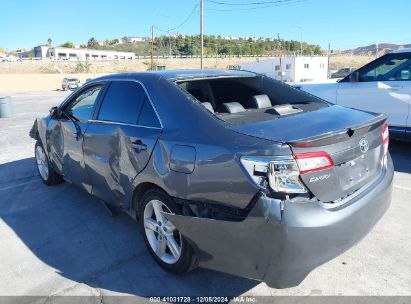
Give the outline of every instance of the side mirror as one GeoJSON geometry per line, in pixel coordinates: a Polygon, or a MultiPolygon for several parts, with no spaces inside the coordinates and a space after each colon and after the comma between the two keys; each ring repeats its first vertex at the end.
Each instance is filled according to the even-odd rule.
{"type": "Polygon", "coordinates": [[[55,106],[53,107],[49,110],[49,114],[50,118],[56,118],[60,117],[60,113],[61,115],[59,107],[55,106]]]}
{"type": "Polygon", "coordinates": [[[357,71],[352,72],[349,76],[350,83],[351,82],[359,82],[359,72],[357,71]]]}

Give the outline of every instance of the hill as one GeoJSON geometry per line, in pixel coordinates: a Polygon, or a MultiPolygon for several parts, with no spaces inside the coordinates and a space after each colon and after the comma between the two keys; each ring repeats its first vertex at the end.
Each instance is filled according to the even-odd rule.
{"type": "MultiPolygon", "coordinates": [[[[367,55],[365,56],[375,55],[377,47],[376,44],[371,44],[373,45],[364,46],[346,50],[342,51],[334,51],[335,54],[350,55],[363,56],[367,55]]],[[[401,45],[399,44],[381,43],[379,44],[378,45],[378,51],[380,55],[386,53],[390,51],[397,50],[403,48],[411,48],[411,44],[403,44],[401,45]]]]}

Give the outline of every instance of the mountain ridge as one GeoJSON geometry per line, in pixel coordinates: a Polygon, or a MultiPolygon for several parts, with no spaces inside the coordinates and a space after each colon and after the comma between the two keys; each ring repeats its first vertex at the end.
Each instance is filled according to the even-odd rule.
{"type": "MultiPolygon", "coordinates": [[[[375,44],[370,44],[372,45],[365,46],[361,46],[356,48],[345,50],[336,50],[333,52],[334,54],[353,55],[375,55],[377,50],[377,45],[375,44]]],[[[387,52],[397,50],[403,48],[411,48],[411,44],[399,44],[385,43],[382,43],[378,44],[378,51],[379,55],[387,53],[387,52]]]]}

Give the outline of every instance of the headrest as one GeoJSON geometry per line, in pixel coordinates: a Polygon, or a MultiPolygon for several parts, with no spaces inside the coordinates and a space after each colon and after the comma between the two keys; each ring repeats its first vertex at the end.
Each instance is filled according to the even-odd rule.
{"type": "Polygon", "coordinates": [[[232,102],[228,103],[223,103],[219,108],[219,113],[235,113],[244,112],[245,110],[245,109],[240,103],[236,102],[232,102]]]}
{"type": "Polygon", "coordinates": [[[267,108],[272,106],[271,102],[269,98],[266,94],[261,94],[263,95],[257,95],[253,96],[248,100],[247,104],[247,108],[255,108],[260,109],[267,108]]]}
{"type": "Polygon", "coordinates": [[[213,113],[214,113],[214,110],[210,102],[204,102],[202,103],[201,103],[207,110],[213,113]]]}

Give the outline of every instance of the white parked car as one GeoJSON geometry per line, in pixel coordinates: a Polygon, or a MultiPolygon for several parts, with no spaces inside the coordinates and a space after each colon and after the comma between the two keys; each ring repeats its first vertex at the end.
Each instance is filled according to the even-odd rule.
{"type": "Polygon", "coordinates": [[[391,133],[390,136],[401,140],[411,140],[411,48],[394,51],[387,54],[369,63],[337,82],[333,83],[299,83],[294,86],[335,104],[362,110],[387,114],[389,127],[391,133]]]}
{"type": "Polygon", "coordinates": [[[20,62],[22,61],[21,58],[11,55],[7,55],[9,56],[3,56],[1,60],[5,62],[20,62]]]}
{"type": "Polygon", "coordinates": [[[76,90],[80,85],[80,80],[76,78],[73,78],[65,77],[62,82],[62,89],[63,91],[70,90],[76,90]]]}

